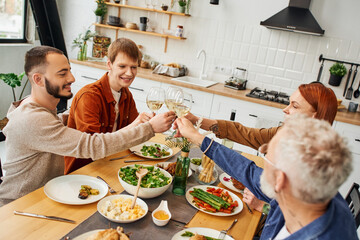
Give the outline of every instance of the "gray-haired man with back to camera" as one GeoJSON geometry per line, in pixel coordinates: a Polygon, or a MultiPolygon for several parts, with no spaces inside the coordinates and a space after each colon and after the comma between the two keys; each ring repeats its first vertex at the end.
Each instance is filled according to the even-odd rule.
{"type": "Polygon", "coordinates": [[[260,239],[352,239],[358,239],[354,219],[346,202],[338,192],[339,187],[345,182],[352,170],[352,163],[351,154],[342,138],[333,130],[328,122],[299,115],[287,117],[284,125],[276,134],[269,143],[260,147],[259,152],[263,153],[264,163],[264,169],[257,167],[254,163],[236,152],[201,135],[194,128],[190,121],[184,118],[175,120],[181,135],[190,139],[191,142],[198,144],[208,157],[212,159],[226,172],[234,178],[242,183],[253,192],[256,197],[270,203],[271,208],[260,239]]]}

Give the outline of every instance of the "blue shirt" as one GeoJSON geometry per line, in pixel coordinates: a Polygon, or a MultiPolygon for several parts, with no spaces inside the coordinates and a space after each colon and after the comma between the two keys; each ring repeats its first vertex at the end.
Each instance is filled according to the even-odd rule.
{"type": "MultiPolygon", "coordinates": [[[[260,179],[263,169],[257,166],[254,162],[249,160],[236,152],[218,143],[214,142],[205,154],[211,159],[228,174],[244,184],[257,198],[270,203],[271,208],[266,221],[264,228],[262,232],[261,239],[273,239],[285,224],[285,220],[277,201],[269,198],[261,191],[260,184],[260,179]]],[[[335,239],[347,240],[358,239],[356,231],[355,221],[346,202],[338,192],[337,194],[330,202],[327,210],[325,214],[315,220],[289,236],[285,239],[298,239],[305,240],[326,239],[337,240],[335,239]]],[[[201,150],[205,151],[209,145],[211,140],[206,137],[202,143],[201,150]]]]}

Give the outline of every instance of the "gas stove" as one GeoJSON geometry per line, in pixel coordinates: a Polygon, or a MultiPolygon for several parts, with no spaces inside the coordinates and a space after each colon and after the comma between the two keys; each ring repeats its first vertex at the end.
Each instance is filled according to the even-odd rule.
{"type": "Polygon", "coordinates": [[[262,99],[264,100],[276,102],[287,105],[290,103],[289,97],[286,93],[274,91],[267,91],[266,89],[264,90],[261,89],[256,87],[249,92],[251,93],[246,94],[246,96],[256,98],[262,99]]]}

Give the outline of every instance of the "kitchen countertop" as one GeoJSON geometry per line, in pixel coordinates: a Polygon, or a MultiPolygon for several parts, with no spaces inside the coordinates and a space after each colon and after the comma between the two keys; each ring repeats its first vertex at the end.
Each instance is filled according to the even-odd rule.
{"type": "MultiPolygon", "coordinates": [[[[163,82],[169,84],[175,85],[201,91],[219,95],[232,98],[264,105],[278,108],[283,109],[286,105],[275,102],[268,101],[260,99],[252,98],[246,96],[246,94],[250,92],[250,89],[242,90],[234,90],[226,87],[221,83],[216,84],[208,88],[197,86],[190,84],[175,81],[171,80],[171,77],[155,74],[154,75],[150,69],[138,68],[137,78],[139,77],[155,81],[163,82]]],[[[354,112],[348,112],[347,109],[339,109],[335,119],[337,121],[352,124],[360,126],[360,112],[352,113],[354,112]]],[[[105,63],[98,62],[82,61],[71,59],[70,62],[76,64],[107,70],[107,67],[105,63]]]]}

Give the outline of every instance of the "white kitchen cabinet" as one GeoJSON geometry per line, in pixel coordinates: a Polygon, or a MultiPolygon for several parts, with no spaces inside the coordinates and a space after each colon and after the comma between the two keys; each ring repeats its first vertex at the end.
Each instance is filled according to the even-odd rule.
{"type": "Polygon", "coordinates": [[[353,161],[353,170],[351,174],[345,183],[340,187],[339,192],[345,197],[353,182],[360,184],[360,130],[360,126],[345,123],[336,121],[335,125],[335,129],[341,136],[345,138],[348,144],[349,148],[352,153],[353,161]]]}
{"type": "MultiPolygon", "coordinates": [[[[106,70],[95,68],[85,66],[71,63],[71,70],[75,78],[75,82],[71,84],[71,90],[73,94],[74,97],[76,94],[80,89],[86,85],[94,82],[101,78],[106,72],[106,70]]],[[[68,108],[71,106],[72,100],[74,98],[72,98],[68,100],[68,108]]]]}
{"type": "MultiPolygon", "coordinates": [[[[284,115],[281,109],[266,106],[236,99],[217,95],[214,95],[210,118],[215,119],[220,119],[229,120],[232,110],[236,111],[235,121],[239,122],[245,126],[249,127],[258,128],[268,128],[281,125],[284,115]]],[[[233,149],[253,154],[256,154],[257,151],[249,147],[235,143],[233,149]]],[[[222,141],[219,139],[214,139],[218,142],[222,141]]]]}
{"type": "Polygon", "coordinates": [[[151,87],[159,87],[161,86],[161,82],[154,81],[138,77],[135,78],[135,79],[129,88],[129,89],[133,95],[134,100],[135,100],[138,112],[151,112],[147,106],[146,102],[146,98],[147,94],[151,87]]]}
{"type": "MultiPolygon", "coordinates": [[[[191,113],[197,116],[202,117],[209,118],[210,116],[211,108],[214,94],[209,93],[196,90],[182,87],[179,88],[181,88],[186,92],[191,94],[193,99],[193,101],[191,109],[191,113]]],[[[161,87],[166,91],[168,87],[173,85],[162,83],[161,87]]],[[[168,111],[167,108],[162,107],[162,110],[168,111]]]]}

